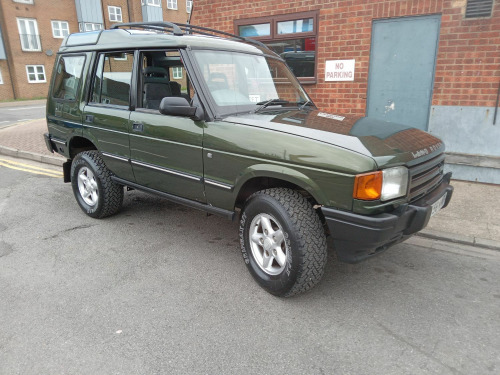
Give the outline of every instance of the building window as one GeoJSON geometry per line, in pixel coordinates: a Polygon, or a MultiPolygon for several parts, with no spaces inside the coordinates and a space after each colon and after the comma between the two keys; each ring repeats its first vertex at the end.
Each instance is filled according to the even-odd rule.
{"type": "Polygon", "coordinates": [[[87,23],[79,23],[79,31],[82,32],[97,31],[102,29],[102,24],[98,23],[89,23],[85,22],[87,23]]]}
{"type": "Polygon", "coordinates": [[[182,69],[184,69],[181,67],[173,67],[172,69],[172,73],[173,79],[182,79],[183,75],[182,69]]]}
{"type": "Polygon", "coordinates": [[[13,0],[14,2],[28,4],[33,4],[33,0],[13,0]]]}
{"type": "Polygon", "coordinates": [[[151,6],[161,7],[161,0],[143,0],[142,4],[144,5],[145,4],[151,6]]]}
{"type": "Polygon", "coordinates": [[[121,7],[112,6],[108,6],[109,20],[113,22],[122,22],[122,12],[121,7]]]}
{"type": "Polygon", "coordinates": [[[69,26],[68,22],[64,21],[51,21],[53,36],[55,38],[64,38],[64,37],[69,35],[69,26]]]}
{"type": "Polygon", "coordinates": [[[3,84],[3,80],[1,70],[0,71],[0,84],[3,84]]]}
{"type": "Polygon", "coordinates": [[[28,80],[29,83],[42,83],[46,82],[45,72],[44,67],[43,65],[26,65],[26,68],[28,80]]]}
{"type": "Polygon", "coordinates": [[[187,13],[191,13],[193,1],[191,0],[186,0],[186,9],[187,13]]]}
{"type": "Polygon", "coordinates": [[[467,0],[465,15],[465,18],[467,18],[490,17],[492,12],[493,4],[493,0],[467,0]]]}
{"type": "Polygon", "coordinates": [[[167,7],[168,9],[177,10],[177,0],[167,0],[167,7]]]}
{"type": "Polygon", "coordinates": [[[38,33],[37,21],[34,19],[29,19],[17,18],[18,27],[21,41],[22,51],[41,51],[40,37],[38,33]]]}
{"type": "Polygon", "coordinates": [[[309,12],[281,15],[249,19],[241,19],[235,21],[235,29],[237,34],[244,37],[251,37],[264,43],[272,50],[282,57],[295,75],[303,83],[316,83],[316,46],[318,30],[318,13],[314,11],[309,12]]]}

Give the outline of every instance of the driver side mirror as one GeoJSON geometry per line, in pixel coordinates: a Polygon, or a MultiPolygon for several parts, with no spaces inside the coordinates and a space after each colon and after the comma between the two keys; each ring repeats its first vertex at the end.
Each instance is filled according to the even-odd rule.
{"type": "Polygon", "coordinates": [[[190,105],[187,99],[183,97],[164,97],[161,101],[159,108],[159,112],[164,115],[179,116],[192,117],[195,115],[197,108],[190,105]]]}

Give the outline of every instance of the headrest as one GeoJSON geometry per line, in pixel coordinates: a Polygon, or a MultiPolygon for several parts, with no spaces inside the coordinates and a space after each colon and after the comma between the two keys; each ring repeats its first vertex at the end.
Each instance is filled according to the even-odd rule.
{"type": "Polygon", "coordinates": [[[167,77],[168,74],[166,69],[161,67],[146,67],[144,70],[144,74],[147,75],[162,76],[167,77]]]}

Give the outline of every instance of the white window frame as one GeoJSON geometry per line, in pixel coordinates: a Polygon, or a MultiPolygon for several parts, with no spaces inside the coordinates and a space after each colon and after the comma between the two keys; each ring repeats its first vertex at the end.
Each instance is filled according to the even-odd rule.
{"type": "Polygon", "coordinates": [[[23,51],[41,51],[41,42],[39,33],[38,29],[37,20],[33,18],[17,18],[17,22],[19,34],[20,36],[21,46],[23,51]],[[23,39],[22,35],[28,35],[36,37],[38,48],[34,48],[31,44],[29,38],[28,39],[28,45],[27,47],[23,45],[23,39]],[[27,27],[26,26],[28,26],[29,22],[33,22],[35,34],[27,33],[28,34],[23,34],[21,29],[21,25],[24,21],[25,25],[26,30],[29,31],[29,27],[27,27]]]}
{"type": "Polygon", "coordinates": [[[182,69],[182,67],[172,67],[172,75],[173,79],[177,79],[175,80],[181,79],[183,78],[182,69]]]}
{"type": "Polygon", "coordinates": [[[167,0],[167,9],[176,10],[178,9],[177,4],[177,0],[167,0]]]}
{"type": "Polygon", "coordinates": [[[102,29],[102,24],[98,23],[85,22],[83,23],[79,23],[79,31],[82,32],[86,32],[97,31],[102,29]],[[90,25],[91,27],[88,31],[87,29],[87,25],[90,25]],[[98,28],[95,27],[99,26],[98,27],[98,28]]]}
{"type": "Polygon", "coordinates": [[[4,84],[1,70],[0,68],[0,84],[4,84]]]}
{"type": "Polygon", "coordinates": [[[122,11],[121,7],[115,6],[108,6],[108,12],[109,20],[112,22],[123,22],[122,11]]]}
{"type": "Polygon", "coordinates": [[[191,13],[192,9],[193,0],[186,0],[186,11],[187,13],[191,13]]]}
{"type": "Polygon", "coordinates": [[[144,5],[145,4],[149,6],[161,7],[161,0],[143,0],[142,4],[144,5]]]}
{"type": "Polygon", "coordinates": [[[46,76],[45,72],[44,65],[26,65],[26,71],[29,84],[30,83],[46,83],[46,76]],[[44,78],[45,79],[41,80],[38,78],[38,74],[43,74],[44,78]],[[35,76],[35,80],[31,80],[30,78],[30,74],[34,74],[35,76]],[[41,67],[43,72],[39,73],[37,68],[38,68],[41,67]],[[33,69],[33,73],[30,73],[28,69],[32,67],[33,69]]]}
{"type": "Polygon", "coordinates": [[[69,29],[69,24],[67,21],[63,21],[53,20],[51,22],[53,37],[62,39],[70,34],[69,29]],[[60,33],[60,36],[56,35],[56,31],[60,33]],[[68,32],[66,33],[68,34],[64,35],[64,31],[68,32]],[[55,28],[54,25],[58,25],[55,28]],[[63,27],[64,25],[65,23],[65,27],[63,27]]]}
{"type": "Polygon", "coordinates": [[[13,0],[14,2],[28,4],[33,4],[33,0],[13,0]]]}

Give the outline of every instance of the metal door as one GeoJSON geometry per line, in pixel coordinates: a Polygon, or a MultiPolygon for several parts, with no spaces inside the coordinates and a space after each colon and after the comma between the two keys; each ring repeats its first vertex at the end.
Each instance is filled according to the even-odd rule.
{"type": "Polygon", "coordinates": [[[377,20],[373,22],[368,87],[367,116],[388,121],[406,124],[423,130],[427,130],[431,102],[436,58],[440,27],[440,14],[430,16],[408,17],[392,19],[377,20]]]}

